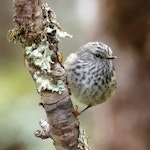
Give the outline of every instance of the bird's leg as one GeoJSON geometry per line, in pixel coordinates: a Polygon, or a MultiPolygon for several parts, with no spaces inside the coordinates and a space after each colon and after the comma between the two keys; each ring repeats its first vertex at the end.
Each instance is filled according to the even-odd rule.
{"type": "Polygon", "coordinates": [[[90,105],[87,106],[87,107],[80,112],[80,114],[84,112],[86,110],[92,106],[90,105]]]}

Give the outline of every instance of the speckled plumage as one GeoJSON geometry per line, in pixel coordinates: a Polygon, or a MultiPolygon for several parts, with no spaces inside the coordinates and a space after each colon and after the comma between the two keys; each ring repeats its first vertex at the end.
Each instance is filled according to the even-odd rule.
{"type": "Polygon", "coordinates": [[[116,56],[112,56],[112,50],[106,45],[100,42],[91,42],[83,46],[75,53],[70,54],[65,63],[65,69],[66,67],[68,85],[70,89],[71,94],[75,99],[88,106],[92,106],[103,102],[107,99],[113,94],[116,87],[116,77],[114,67],[112,61],[115,57],[116,56]]]}

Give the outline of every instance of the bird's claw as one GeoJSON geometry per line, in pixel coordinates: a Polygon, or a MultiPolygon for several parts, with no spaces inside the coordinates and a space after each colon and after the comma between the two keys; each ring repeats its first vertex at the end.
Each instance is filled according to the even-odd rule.
{"type": "Polygon", "coordinates": [[[72,111],[76,116],[78,116],[83,112],[80,112],[78,111],[78,107],[79,106],[75,105],[72,111]]]}

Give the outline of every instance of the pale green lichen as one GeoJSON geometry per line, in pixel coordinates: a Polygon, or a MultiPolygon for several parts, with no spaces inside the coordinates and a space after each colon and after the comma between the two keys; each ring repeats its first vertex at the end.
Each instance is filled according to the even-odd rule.
{"type": "Polygon", "coordinates": [[[41,37],[47,37],[42,39],[41,40],[41,44],[38,45],[38,47],[35,43],[30,46],[25,47],[25,54],[30,61],[36,66],[38,67],[38,71],[35,72],[33,76],[33,77],[35,80],[38,92],[40,92],[43,90],[49,90],[53,92],[57,92],[60,94],[65,90],[65,86],[63,82],[60,80],[54,83],[53,80],[53,78],[49,76],[49,73],[51,73],[55,71],[56,70],[51,70],[51,65],[54,64],[54,63],[51,58],[52,54],[53,56],[53,51],[49,49],[51,42],[50,44],[47,40],[48,36],[46,35],[52,35],[54,39],[60,40],[59,39],[58,37],[64,37],[62,38],[69,37],[73,37],[67,33],[62,31],[61,28],[56,19],[55,13],[50,9],[47,4],[43,4],[41,8],[42,8],[44,19],[43,17],[43,22],[44,30],[41,37]]]}
{"type": "Polygon", "coordinates": [[[53,53],[53,51],[49,49],[49,45],[48,41],[46,41],[42,43],[36,48],[35,49],[36,45],[34,44],[31,45],[33,46],[29,46],[25,47],[25,53],[27,54],[28,58],[32,60],[35,66],[38,66],[41,70],[41,71],[45,72],[45,71],[49,73],[51,72],[51,65],[49,64],[54,63],[51,59],[51,57],[53,53]]]}
{"type": "Polygon", "coordinates": [[[51,90],[53,92],[58,92],[60,94],[64,91],[65,87],[64,83],[60,80],[58,80],[56,84],[53,83],[53,79],[47,75],[45,74],[41,74],[38,70],[33,76],[36,82],[38,92],[41,92],[43,90],[51,90]]]}
{"type": "Polygon", "coordinates": [[[68,32],[64,32],[61,30],[57,30],[57,34],[58,36],[63,38],[68,37],[72,38],[73,36],[67,33],[68,32]]]}
{"type": "Polygon", "coordinates": [[[52,33],[52,31],[56,31],[56,37],[59,41],[59,38],[57,37],[59,37],[63,38],[68,37],[72,38],[72,35],[71,35],[66,32],[62,31],[60,26],[58,22],[57,21],[55,13],[52,11],[48,5],[49,4],[43,4],[42,6],[43,12],[45,16],[45,18],[43,22],[45,25],[47,34],[48,33],[52,33]],[[48,25],[52,24],[54,25],[53,28],[52,28],[48,25]],[[48,12],[51,12],[51,14],[50,16],[48,12]]]}
{"type": "Polygon", "coordinates": [[[53,29],[49,27],[47,27],[46,30],[47,33],[52,33],[53,29]]]}
{"type": "Polygon", "coordinates": [[[78,148],[80,148],[82,150],[91,150],[89,146],[88,145],[87,139],[86,136],[85,131],[80,125],[79,129],[80,135],[79,133],[78,142],[78,148]]]}

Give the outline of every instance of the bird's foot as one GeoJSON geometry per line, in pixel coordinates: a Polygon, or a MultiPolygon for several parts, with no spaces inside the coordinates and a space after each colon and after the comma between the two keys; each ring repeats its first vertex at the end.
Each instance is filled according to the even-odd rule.
{"type": "Polygon", "coordinates": [[[76,116],[78,116],[82,113],[78,111],[78,108],[80,108],[76,105],[75,105],[72,111],[76,116]]]}
{"type": "Polygon", "coordinates": [[[91,107],[90,105],[86,107],[86,108],[79,112],[78,110],[78,106],[76,104],[73,109],[73,113],[77,116],[81,115],[84,111],[91,107]]]}

